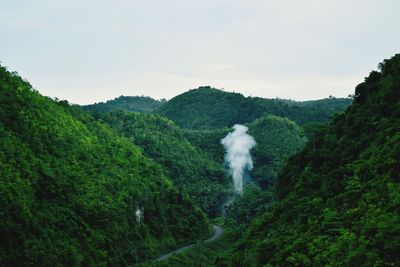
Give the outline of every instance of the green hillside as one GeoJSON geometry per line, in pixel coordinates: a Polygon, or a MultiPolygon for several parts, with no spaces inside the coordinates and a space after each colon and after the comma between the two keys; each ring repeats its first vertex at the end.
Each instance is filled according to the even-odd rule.
{"type": "Polygon", "coordinates": [[[225,152],[223,147],[220,142],[232,129],[227,127],[226,128],[214,129],[197,130],[187,129],[182,129],[185,136],[189,141],[191,143],[195,146],[199,148],[206,153],[217,162],[223,162],[224,158],[224,154],[225,152]]]}
{"type": "MultiPolygon", "coordinates": [[[[187,192],[191,198],[211,216],[215,216],[219,215],[222,198],[224,194],[230,192],[229,180],[224,175],[222,165],[223,159],[216,161],[209,155],[197,147],[192,145],[186,138],[183,131],[170,120],[166,118],[156,115],[136,113],[118,112],[111,113],[95,113],[94,116],[104,121],[112,127],[122,133],[143,149],[143,153],[157,162],[162,165],[168,177],[170,177],[175,186],[187,192]]],[[[219,146],[219,139],[215,142],[219,146]]]]}
{"type": "Polygon", "coordinates": [[[353,105],[344,114],[337,116],[331,124],[319,128],[315,135],[315,142],[310,142],[302,152],[291,158],[281,173],[276,188],[278,200],[264,215],[253,222],[245,237],[235,246],[233,251],[223,260],[219,260],[218,266],[400,266],[400,260],[400,132],[400,53],[379,65],[380,72],[374,71],[360,84],[356,87],[353,105]]]}
{"type": "Polygon", "coordinates": [[[192,202],[189,197],[173,187],[160,166],[143,155],[142,151],[128,139],[120,136],[114,131],[78,108],[69,106],[65,101],[57,102],[40,95],[16,74],[8,72],[4,67],[0,68],[0,266],[124,266],[155,257],[161,253],[179,245],[209,235],[209,225],[205,216],[192,202]]]}
{"type": "MultiPolygon", "coordinates": [[[[224,158],[224,153],[220,140],[228,133],[230,129],[204,130],[199,131],[193,130],[182,130],[171,121],[158,115],[118,112],[111,113],[94,113],[94,116],[108,123],[112,128],[116,129],[132,140],[135,144],[143,148],[144,153],[164,167],[167,176],[171,178],[175,186],[186,191],[197,204],[213,217],[219,215],[224,195],[231,193],[230,186],[231,182],[229,177],[224,176],[222,165],[224,158]]],[[[271,116],[267,116],[249,124],[250,132],[256,139],[258,144],[253,152],[254,160],[256,168],[251,174],[254,181],[265,189],[273,181],[286,158],[294,153],[304,145],[305,139],[299,126],[287,119],[271,116]]]]}
{"type": "Polygon", "coordinates": [[[331,98],[315,101],[299,102],[276,99],[268,99],[253,97],[245,97],[238,93],[225,92],[220,90],[209,87],[201,87],[189,91],[173,98],[159,108],[156,112],[176,122],[178,126],[185,128],[196,129],[204,129],[230,127],[235,124],[242,124],[251,122],[261,117],[268,115],[272,115],[289,118],[299,124],[303,124],[309,122],[327,122],[336,113],[343,112],[351,102],[351,99],[341,99],[331,98]]]}
{"type": "Polygon", "coordinates": [[[302,129],[295,123],[286,118],[282,118],[270,115],[256,120],[248,125],[249,129],[249,134],[253,136],[257,141],[257,145],[252,152],[254,162],[254,166],[258,166],[251,173],[253,179],[264,188],[268,187],[275,181],[277,174],[281,169],[287,158],[302,149],[306,141],[302,129]]]}
{"type": "MultiPolygon", "coordinates": [[[[207,87],[191,90],[164,103],[147,97],[120,97],[110,101],[84,107],[72,106],[66,101],[56,101],[41,95],[15,73],[0,66],[0,266],[190,266],[195,265],[222,266],[400,266],[400,53],[379,65],[379,71],[373,71],[355,90],[354,99],[326,99],[298,102],[289,100],[248,97],[207,87]],[[245,124],[258,144],[251,150],[254,168],[248,175],[245,171],[246,185],[242,194],[233,194],[232,183],[224,164],[224,149],[220,142],[232,129],[233,124],[245,124]],[[225,231],[215,242],[202,242],[210,236],[211,225],[207,216],[225,231]],[[196,244],[162,262],[153,261],[160,255],[189,245],[196,244]]],[[[239,152],[248,155],[239,142],[239,152]]]]}
{"type": "Polygon", "coordinates": [[[89,105],[83,106],[84,109],[90,111],[99,111],[103,112],[114,111],[128,111],[137,112],[150,113],[162,106],[166,101],[165,99],[161,100],[156,100],[152,98],[144,96],[121,96],[114,99],[105,102],[101,102],[89,105]]]}
{"type": "MultiPolygon", "coordinates": [[[[251,173],[252,179],[265,188],[275,180],[277,174],[288,157],[294,154],[302,148],[306,141],[303,131],[297,124],[286,118],[268,115],[246,125],[249,129],[249,134],[254,137],[257,143],[251,154],[253,158],[255,168],[251,173]]],[[[224,150],[219,141],[226,136],[230,130],[229,128],[223,128],[221,129],[199,130],[192,130],[188,129],[184,130],[185,135],[190,142],[204,151],[214,158],[218,162],[223,162],[224,158],[224,150]]]]}
{"type": "Polygon", "coordinates": [[[303,132],[300,127],[293,122],[287,119],[274,116],[266,116],[255,121],[247,125],[249,128],[249,134],[253,136],[258,143],[251,152],[253,160],[254,169],[250,172],[251,178],[250,182],[245,188],[243,195],[235,200],[233,204],[227,209],[226,213],[227,221],[234,224],[234,227],[245,227],[253,218],[262,214],[268,208],[275,197],[272,189],[277,177],[277,175],[282,168],[287,159],[295,153],[302,149],[306,141],[303,132]]]}

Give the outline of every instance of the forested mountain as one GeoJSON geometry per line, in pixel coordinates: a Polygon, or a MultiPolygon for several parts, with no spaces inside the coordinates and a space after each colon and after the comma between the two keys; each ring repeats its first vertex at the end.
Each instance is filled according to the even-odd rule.
{"type": "Polygon", "coordinates": [[[84,106],[82,107],[86,110],[91,111],[99,111],[103,112],[112,111],[130,111],[137,112],[150,113],[162,106],[166,101],[165,99],[160,100],[156,100],[152,98],[144,96],[121,96],[111,100],[107,101],[84,106]]]}
{"type": "MultiPolygon", "coordinates": [[[[223,159],[214,160],[211,156],[189,142],[186,138],[183,131],[170,120],[155,114],[148,114],[120,112],[105,113],[103,112],[98,112],[93,115],[106,122],[114,129],[116,129],[132,140],[132,142],[144,149],[143,150],[144,154],[150,157],[163,166],[167,176],[171,178],[175,186],[186,191],[197,204],[212,217],[219,215],[224,195],[230,192],[230,179],[225,177],[222,165],[223,159]]],[[[216,145],[220,146],[218,140],[216,140],[216,145]]]]}
{"type": "Polygon", "coordinates": [[[79,107],[71,107],[64,101],[57,102],[42,96],[16,74],[8,72],[4,67],[0,68],[0,266],[124,266],[157,256],[162,252],[183,243],[190,242],[209,234],[209,225],[206,217],[187,195],[175,189],[165,175],[159,164],[144,156],[141,150],[128,139],[119,135],[109,127],[95,119],[88,113],[80,111],[79,107]]]}
{"type": "Polygon", "coordinates": [[[187,266],[204,263],[196,261],[204,255],[212,256],[205,261],[208,265],[227,266],[394,266],[400,265],[400,128],[400,54],[379,65],[379,71],[373,71],[356,89],[353,100],[331,98],[300,102],[290,100],[254,98],[206,87],[192,90],[176,97],[166,103],[146,97],[120,97],[110,101],[83,107],[69,105],[67,101],[56,101],[42,96],[16,74],[0,68],[0,266],[128,266],[132,265],[147,266],[157,265],[154,259],[164,252],[208,238],[210,233],[209,218],[223,226],[226,233],[214,245],[198,242],[184,258],[174,257],[160,266],[187,266]],[[221,141],[237,123],[245,124],[257,143],[251,151],[254,167],[242,194],[233,194],[230,177],[223,163],[225,153],[221,141]]]}
{"type": "Polygon", "coordinates": [[[261,117],[268,115],[272,115],[289,118],[299,124],[303,124],[309,122],[327,122],[336,113],[343,112],[351,102],[351,99],[329,98],[316,101],[299,102],[277,99],[267,99],[255,97],[245,97],[238,93],[231,93],[208,87],[199,87],[201,88],[191,90],[173,98],[159,108],[156,112],[176,122],[178,126],[185,128],[196,129],[204,129],[230,127],[236,123],[240,124],[249,123],[261,117]]]}
{"type": "Polygon", "coordinates": [[[348,110],[343,114],[336,116],[331,124],[320,127],[315,133],[315,140],[307,144],[303,151],[290,159],[279,176],[276,188],[278,199],[263,216],[255,220],[245,236],[225,259],[218,261],[218,266],[400,266],[400,260],[400,120],[400,54],[379,64],[380,71],[372,71],[365,81],[356,87],[354,101],[348,110]]]}
{"type": "MultiPolygon", "coordinates": [[[[97,111],[93,116],[102,120],[128,137],[137,145],[143,148],[144,154],[153,159],[164,167],[167,175],[173,181],[175,186],[187,192],[203,210],[213,217],[219,215],[224,196],[231,193],[231,179],[225,176],[222,164],[224,160],[224,151],[219,141],[231,130],[229,128],[212,130],[182,130],[170,120],[155,114],[149,114],[118,112],[106,113],[97,111]]],[[[268,116],[259,119],[248,125],[250,133],[257,139],[257,145],[253,151],[254,164],[258,167],[251,173],[252,180],[265,189],[275,180],[277,173],[286,159],[288,157],[303,147],[305,140],[301,128],[288,119],[272,116],[268,116]]]]}
{"type": "MultiPolygon", "coordinates": [[[[220,141],[230,130],[230,128],[210,130],[183,130],[178,127],[170,120],[155,114],[146,114],[127,112],[94,112],[93,116],[105,122],[129,138],[137,145],[143,148],[144,154],[153,159],[164,167],[167,176],[171,178],[175,186],[187,192],[196,203],[213,218],[221,213],[221,207],[227,195],[232,194],[231,179],[225,175],[223,170],[224,152],[220,141]]],[[[294,153],[303,146],[305,139],[299,126],[287,119],[272,116],[268,116],[260,119],[249,125],[251,134],[256,138],[258,144],[254,150],[254,162],[257,167],[251,174],[254,182],[265,189],[273,181],[286,158],[294,153]]]]}
{"type": "MultiPolygon", "coordinates": [[[[249,134],[255,138],[257,144],[252,151],[253,162],[256,167],[251,173],[252,179],[256,181],[259,185],[265,188],[276,178],[277,174],[288,157],[301,149],[306,141],[303,131],[298,125],[289,119],[268,115],[246,125],[249,129],[249,134]]],[[[224,158],[224,150],[220,143],[221,139],[225,137],[230,130],[229,128],[223,128],[221,129],[199,130],[192,130],[188,129],[184,130],[185,135],[191,143],[211,155],[218,162],[222,162],[224,158]]]]}
{"type": "Polygon", "coordinates": [[[252,177],[261,187],[266,188],[272,185],[276,178],[278,173],[281,169],[287,158],[302,149],[306,141],[306,139],[301,128],[294,122],[288,119],[269,115],[256,120],[248,125],[250,134],[257,140],[257,145],[252,152],[254,162],[254,166],[258,166],[251,173],[252,177]]]}
{"type": "MultiPolygon", "coordinates": [[[[255,138],[257,144],[251,152],[255,168],[250,173],[250,183],[245,187],[244,194],[233,203],[227,211],[227,217],[234,220],[240,224],[249,222],[249,220],[258,215],[270,204],[272,197],[269,191],[270,187],[274,182],[279,172],[287,158],[303,148],[306,141],[302,129],[296,124],[288,119],[274,116],[266,116],[246,125],[249,127],[249,134],[255,138]]],[[[209,154],[218,162],[224,161],[224,150],[220,143],[221,139],[225,137],[230,130],[228,127],[223,129],[205,130],[184,130],[185,135],[191,143],[200,148],[209,154]]]]}

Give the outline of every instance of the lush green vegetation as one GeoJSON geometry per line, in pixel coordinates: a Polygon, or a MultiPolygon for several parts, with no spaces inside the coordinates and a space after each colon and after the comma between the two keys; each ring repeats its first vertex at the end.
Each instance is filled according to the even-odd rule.
{"type": "Polygon", "coordinates": [[[147,266],[157,267],[180,266],[201,266],[205,267],[214,265],[216,261],[223,257],[225,251],[229,250],[231,245],[236,241],[232,238],[235,236],[231,233],[225,233],[222,237],[215,241],[210,243],[199,242],[192,248],[179,254],[174,255],[163,261],[150,264],[147,266]]]}
{"type": "MultiPolygon", "coordinates": [[[[142,148],[145,155],[150,157],[164,167],[165,172],[171,179],[176,187],[188,193],[192,199],[212,217],[219,215],[224,195],[230,192],[230,179],[225,177],[222,164],[223,158],[216,161],[206,153],[197,147],[192,145],[186,138],[183,131],[170,120],[157,115],[136,113],[116,112],[111,113],[96,113],[94,116],[106,122],[113,128],[121,132],[134,143],[142,148]]],[[[218,140],[216,140],[216,145],[220,146],[218,140]]]]}
{"type": "Polygon", "coordinates": [[[65,101],[55,101],[40,95],[16,74],[0,68],[0,265],[11,266],[25,265],[52,266],[66,265],[79,266],[123,266],[135,264],[139,266],[326,266],[395,266],[400,265],[400,135],[400,54],[380,64],[380,71],[374,71],[356,89],[352,106],[349,99],[326,98],[322,100],[298,102],[288,100],[255,98],[204,87],[180,95],[165,103],[144,97],[121,97],[108,102],[85,107],[89,112],[83,112],[81,107],[71,106],[65,101]],[[225,233],[222,238],[212,243],[202,243],[210,234],[210,224],[203,210],[211,217],[220,216],[221,204],[231,197],[230,178],[223,173],[224,152],[220,141],[235,123],[246,124],[257,143],[252,152],[255,167],[242,195],[227,209],[223,217],[225,233]],[[153,259],[164,252],[197,241],[197,246],[156,264],[153,259]],[[333,114],[347,109],[345,113],[335,115],[330,124],[325,124],[333,114]]]}
{"type": "MultiPolygon", "coordinates": [[[[157,114],[144,114],[119,111],[121,112],[94,112],[94,117],[100,119],[129,138],[137,145],[143,148],[144,153],[164,167],[166,173],[173,181],[175,186],[188,193],[197,204],[212,217],[220,215],[222,205],[232,192],[230,177],[224,176],[222,165],[224,158],[224,151],[219,141],[231,130],[227,128],[202,130],[181,129],[170,120],[157,114]]],[[[261,207],[269,205],[270,193],[266,193],[261,189],[267,189],[275,179],[278,172],[286,158],[300,149],[305,141],[301,128],[290,120],[274,116],[265,116],[248,125],[251,133],[256,139],[258,144],[253,152],[256,168],[252,173],[253,183],[245,195],[250,197],[244,197],[230,208],[229,216],[238,222],[243,222],[242,217],[246,217],[246,222],[265,209],[256,206],[264,201],[266,204],[261,207]]]]}
{"type": "Polygon", "coordinates": [[[165,99],[157,100],[144,96],[121,96],[111,100],[107,101],[84,106],[82,107],[86,110],[91,111],[99,111],[103,112],[112,111],[126,111],[137,112],[150,113],[162,106],[166,101],[165,99]]]}
{"type": "Polygon", "coordinates": [[[264,213],[274,200],[275,196],[272,190],[272,187],[276,180],[278,174],[288,157],[299,151],[304,145],[306,140],[300,127],[293,122],[287,119],[273,116],[269,116],[259,119],[248,125],[250,134],[257,140],[257,145],[252,151],[253,161],[255,167],[251,173],[251,181],[245,188],[243,195],[232,203],[227,210],[226,215],[226,219],[230,223],[229,227],[243,227],[247,224],[254,218],[264,213]]]}
{"type": "Polygon", "coordinates": [[[400,260],[400,140],[400,53],[379,65],[380,71],[373,71],[356,89],[353,105],[343,114],[336,116],[331,124],[314,128],[315,139],[308,143],[303,151],[290,159],[279,176],[276,188],[277,200],[264,215],[254,220],[244,238],[237,243],[234,250],[218,263],[219,266],[345,266],[400,266],[400,260]]]}
{"type": "Polygon", "coordinates": [[[257,145],[252,152],[255,166],[258,166],[251,173],[253,179],[263,188],[267,188],[271,186],[275,180],[278,173],[289,156],[290,156],[302,149],[306,141],[302,129],[295,123],[286,118],[282,118],[274,116],[267,116],[256,120],[252,123],[248,124],[249,130],[249,134],[253,136],[257,141],[257,145]]]}
{"type": "Polygon", "coordinates": [[[199,148],[206,153],[217,162],[224,162],[224,154],[225,152],[223,147],[220,142],[232,129],[225,127],[227,128],[215,129],[203,130],[199,130],[183,129],[183,132],[186,138],[195,146],[199,148]]]}
{"type": "MultiPolygon", "coordinates": [[[[289,119],[269,115],[245,125],[249,127],[249,134],[253,136],[257,143],[256,147],[252,150],[254,165],[258,167],[251,172],[252,179],[264,188],[274,181],[285,160],[290,156],[301,149],[305,143],[306,139],[301,128],[289,119]]],[[[197,130],[184,129],[184,136],[194,145],[210,155],[216,161],[221,163],[224,159],[224,150],[219,141],[226,136],[231,130],[230,128],[223,128],[219,129],[197,130]]]]}
{"type": "Polygon", "coordinates": [[[71,107],[65,101],[57,102],[40,95],[16,74],[8,72],[4,67],[0,68],[0,266],[63,266],[123,266],[155,257],[162,252],[177,246],[209,235],[209,224],[204,214],[192,202],[189,196],[174,188],[165,175],[159,164],[144,156],[141,150],[128,139],[120,136],[112,129],[76,107],[71,107]]]}
{"type": "MultiPolygon", "coordinates": [[[[300,150],[304,146],[306,139],[301,128],[293,122],[287,119],[269,115],[265,117],[258,119],[252,123],[248,124],[250,134],[256,139],[257,143],[256,147],[252,151],[253,161],[255,167],[251,173],[251,182],[245,189],[243,196],[237,198],[233,204],[229,207],[227,214],[228,219],[234,220],[237,225],[247,223],[257,215],[260,215],[270,204],[274,196],[269,189],[276,179],[278,173],[288,157],[300,150]]],[[[217,161],[222,162],[224,158],[224,151],[219,141],[231,130],[228,127],[221,129],[199,130],[192,130],[188,129],[184,130],[185,135],[191,143],[205,151],[217,161]]]]}
{"type": "Polygon", "coordinates": [[[341,99],[331,98],[315,101],[298,102],[278,99],[266,99],[254,97],[245,97],[238,93],[230,93],[209,87],[202,87],[189,91],[173,98],[159,108],[156,112],[176,122],[178,126],[185,128],[196,129],[204,129],[230,127],[236,124],[245,124],[267,115],[274,115],[288,118],[299,124],[315,121],[316,122],[327,122],[336,113],[344,111],[351,102],[351,99],[341,99]]]}

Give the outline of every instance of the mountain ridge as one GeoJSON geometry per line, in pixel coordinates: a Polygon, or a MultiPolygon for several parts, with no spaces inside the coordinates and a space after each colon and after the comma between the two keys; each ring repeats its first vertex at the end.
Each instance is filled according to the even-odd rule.
{"type": "Polygon", "coordinates": [[[286,117],[301,125],[310,122],[327,122],[333,114],[343,112],[352,101],[348,98],[329,98],[320,100],[299,102],[281,99],[269,99],[257,97],[245,97],[241,94],[222,91],[208,86],[190,90],[173,98],[158,109],[154,111],[176,122],[179,127],[193,129],[208,129],[230,127],[236,123],[240,124],[249,123],[261,117],[268,115],[273,115],[281,117],[286,117]]]}
{"type": "Polygon", "coordinates": [[[167,102],[165,99],[157,100],[152,98],[148,96],[122,96],[124,95],[118,97],[111,100],[107,100],[106,102],[101,102],[82,106],[84,110],[104,112],[105,111],[122,111],[137,112],[150,113],[157,109],[167,102]]]}
{"type": "Polygon", "coordinates": [[[400,248],[400,126],[400,53],[378,65],[380,71],[372,71],[363,83],[359,84],[355,90],[354,102],[345,113],[335,116],[330,124],[319,127],[314,137],[301,152],[290,158],[278,177],[276,188],[278,200],[259,218],[255,219],[243,237],[224,260],[219,260],[216,266],[265,266],[284,265],[305,266],[309,265],[348,266],[396,266],[400,264],[400,258],[398,252],[400,248]]]}

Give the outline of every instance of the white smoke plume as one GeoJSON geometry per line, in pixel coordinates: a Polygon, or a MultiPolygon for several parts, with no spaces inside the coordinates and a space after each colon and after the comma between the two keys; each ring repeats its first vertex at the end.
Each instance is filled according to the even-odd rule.
{"type": "Polygon", "coordinates": [[[136,218],[137,223],[139,224],[143,222],[144,216],[144,209],[137,208],[135,212],[136,218]]]}
{"type": "Polygon", "coordinates": [[[237,124],[233,126],[234,131],[230,133],[224,138],[221,141],[221,143],[224,147],[226,151],[225,160],[226,163],[229,167],[231,176],[232,176],[235,191],[237,194],[241,194],[243,190],[243,180],[245,172],[249,171],[253,169],[253,164],[251,156],[250,151],[256,144],[254,138],[247,133],[248,128],[242,125],[237,124]]]}

